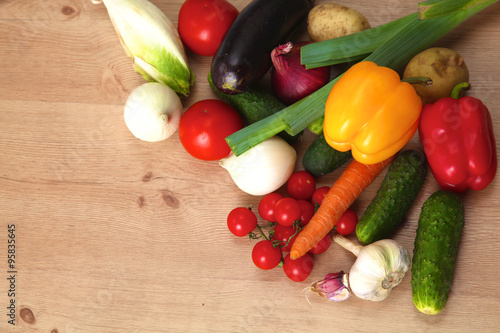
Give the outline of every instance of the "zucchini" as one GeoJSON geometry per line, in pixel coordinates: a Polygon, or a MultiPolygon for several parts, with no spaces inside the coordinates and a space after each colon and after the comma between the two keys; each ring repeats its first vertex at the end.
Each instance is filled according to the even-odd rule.
{"type": "Polygon", "coordinates": [[[389,238],[392,234],[402,223],[406,214],[410,208],[421,189],[427,173],[427,164],[425,155],[421,152],[416,150],[406,150],[397,156],[390,166],[380,187],[375,196],[359,220],[356,229],[356,234],[358,238],[362,243],[369,244],[382,239],[389,238]]]}
{"type": "Polygon", "coordinates": [[[331,147],[326,141],[322,132],[311,144],[306,151],[303,157],[302,162],[303,168],[314,176],[322,176],[332,172],[344,164],[350,159],[352,158],[352,154],[350,150],[346,152],[341,152],[331,147]]]}
{"type": "MultiPolygon", "coordinates": [[[[214,92],[219,98],[233,107],[240,115],[246,125],[252,124],[269,116],[287,107],[285,104],[279,100],[271,93],[256,85],[250,87],[243,93],[235,95],[226,94],[218,90],[215,86],[210,71],[208,74],[208,81],[210,86],[214,92]]],[[[292,136],[283,130],[282,132],[276,134],[284,139],[291,145],[297,142],[301,136],[302,132],[294,136],[292,136]]]]}
{"type": "Polygon", "coordinates": [[[273,49],[288,40],[296,29],[305,22],[309,12],[313,6],[313,0],[254,0],[243,9],[232,24],[223,39],[212,61],[211,70],[214,83],[217,89],[227,94],[238,94],[244,91],[262,78],[271,67],[272,63],[270,55],[273,49]]]}
{"type": "Polygon", "coordinates": [[[437,314],[445,307],[452,282],[459,243],[464,224],[464,210],[462,202],[456,193],[440,190],[431,195],[424,203],[422,207],[415,238],[411,273],[412,277],[411,281],[413,301],[417,309],[423,313],[433,315],[437,314]]]}

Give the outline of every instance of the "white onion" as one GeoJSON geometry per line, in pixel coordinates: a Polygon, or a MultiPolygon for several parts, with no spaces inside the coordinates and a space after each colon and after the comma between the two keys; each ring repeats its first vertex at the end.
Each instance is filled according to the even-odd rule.
{"type": "Polygon", "coordinates": [[[126,102],[124,110],[124,118],[127,126],[134,136],[144,141],[153,142],[164,140],[177,131],[182,113],[183,107],[180,99],[176,93],[166,85],[158,83],[145,83],[133,90],[126,102]]]}
{"type": "Polygon", "coordinates": [[[295,149],[291,146],[282,138],[275,136],[266,140],[242,154],[237,156],[232,153],[227,157],[221,160],[219,164],[228,171],[235,184],[242,190],[247,193],[255,196],[268,194],[276,190],[286,183],[288,179],[294,171],[297,155],[295,149]]]}

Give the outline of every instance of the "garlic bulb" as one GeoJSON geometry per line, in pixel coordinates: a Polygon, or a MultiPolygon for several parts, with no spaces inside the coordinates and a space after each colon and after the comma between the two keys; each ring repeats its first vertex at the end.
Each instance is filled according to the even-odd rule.
{"type": "Polygon", "coordinates": [[[91,0],[97,4],[103,2],[107,9],[109,16],[121,43],[128,56],[134,60],[134,69],[148,81],[164,83],[182,96],[187,96],[194,81],[194,75],[189,66],[182,41],[175,26],[159,8],[147,0],[91,0]]]}
{"type": "Polygon", "coordinates": [[[357,258],[349,273],[349,287],[352,293],[362,299],[374,301],[382,301],[389,295],[392,289],[402,281],[406,273],[410,269],[411,258],[407,249],[393,240],[388,239],[380,240],[365,246],[355,244],[346,238],[337,234],[334,239],[338,244],[355,254],[357,258]]]}
{"type": "Polygon", "coordinates": [[[173,90],[163,84],[157,83],[145,83],[134,89],[127,99],[124,110],[124,118],[127,126],[134,136],[144,141],[153,142],[164,140],[172,135],[178,128],[183,109],[180,98],[173,90]]]}
{"type": "Polygon", "coordinates": [[[280,188],[286,182],[293,172],[295,166],[297,155],[295,149],[291,146],[283,139],[277,136],[274,136],[253,147],[241,155],[237,156],[232,153],[227,157],[221,160],[219,164],[228,171],[233,180],[238,187],[245,192],[255,196],[268,194],[280,188]]]}

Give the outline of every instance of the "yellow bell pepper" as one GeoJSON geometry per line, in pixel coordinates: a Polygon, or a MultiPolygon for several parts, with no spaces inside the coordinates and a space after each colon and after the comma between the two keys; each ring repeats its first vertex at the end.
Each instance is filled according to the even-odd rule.
{"type": "Polygon", "coordinates": [[[422,102],[412,85],[406,82],[402,82],[397,72],[389,68],[379,66],[369,61],[363,61],[356,64],[346,71],[332,89],[328,97],[325,108],[325,116],[323,129],[326,142],[335,149],[341,151],[351,150],[354,158],[359,162],[366,164],[372,164],[380,162],[397,153],[413,136],[418,128],[419,118],[422,108],[422,102]]]}

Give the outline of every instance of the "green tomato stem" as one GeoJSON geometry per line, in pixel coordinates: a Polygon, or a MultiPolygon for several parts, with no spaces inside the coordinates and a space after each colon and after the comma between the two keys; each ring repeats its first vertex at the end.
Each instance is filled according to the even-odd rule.
{"type": "Polygon", "coordinates": [[[266,240],[270,240],[269,237],[268,238],[264,231],[260,225],[257,225],[257,229],[258,229],[262,237],[266,240]]]}

